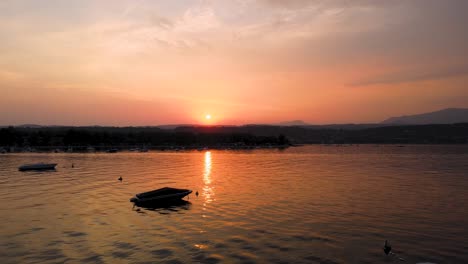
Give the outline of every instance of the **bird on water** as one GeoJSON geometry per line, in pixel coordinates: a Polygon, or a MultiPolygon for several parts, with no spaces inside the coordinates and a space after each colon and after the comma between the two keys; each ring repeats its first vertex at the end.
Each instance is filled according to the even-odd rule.
{"type": "Polygon", "coordinates": [[[120,181],[124,180],[123,179],[121,176],[117,179],[120,181]]]}
{"type": "Polygon", "coordinates": [[[198,198],[198,196],[199,194],[197,190],[196,193],[195,193],[198,198]]]}

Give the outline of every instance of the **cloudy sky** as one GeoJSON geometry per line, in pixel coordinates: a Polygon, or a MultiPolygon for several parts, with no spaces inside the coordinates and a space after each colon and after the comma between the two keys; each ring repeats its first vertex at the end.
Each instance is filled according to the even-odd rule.
{"type": "Polygon", "coordinates": [[[216,1],[176,0],[172,1],[126,0],[45,0],[41,1],[3,0],[0,4],[0,125],[32,123],[48,125],[150,125],[184,123],[236,124],[253,123],[268,123],[299,119],[312,123],[378,122],[391,116],[419,113],[450,107],[468,107],[468,1],[436,0],[405,1],[333,0],[244,0],[216,1]],[[212,120],[204,120],[207,114],[212,114],[212,120]]]}

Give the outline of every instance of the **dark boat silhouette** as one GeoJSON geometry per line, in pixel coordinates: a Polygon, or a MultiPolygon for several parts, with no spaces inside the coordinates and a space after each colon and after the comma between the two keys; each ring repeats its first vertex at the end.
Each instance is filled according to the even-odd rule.
{"type": "Polygon", "coordinates": [[[18,168],[19,171],[38,170],[54,170],[57,164],[55,163],[38,163],[36,164],[27,164],[23,165],[18,168]]]}
{"type": "Polygon", "coordinates": [[[151,191],[140,193],[131,198],[130,201],[136,204],[149,204],[147,203],[156,204],[165,204],[173,202],[179,201],[186,196],[193,192],[192,190],[184,189],[180,189],[168,187],[163,188],[151,191]]]}
{"type": "MultiPolygon", "coordinates": [[[[134,204],[137,206],[146,210],[153,211],[157,211],[162,214],[167,214],[171,212],[176,212],[180,210],[189,210],[191,204],[189,201],[182,199],[178,199],[180,200],[174,200],[169,202],[147,203],[142,203],[134,204]]],[[[137,212],[140,209],[136,209],[137,212]]]]}

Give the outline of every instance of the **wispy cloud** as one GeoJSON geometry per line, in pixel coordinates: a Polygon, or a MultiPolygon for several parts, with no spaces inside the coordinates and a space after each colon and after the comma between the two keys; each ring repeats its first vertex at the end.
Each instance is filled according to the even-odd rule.
{"type": "Polygon", "coordinates": [[[455,77],[468,75],[468,64],[439,69],[416,69],[390,73],[388,74],[377,76],[372,77],[350,83],[348,84],[351,86],[366,86],[382,84],[388,85],[404,83],[413,82],[444,79],[455,77]]]}
{"type": "MultiPolygon", "coordinates": [[[[353,0],[218,0],[167,1],[105,0],[36,1],[22,0],[18,1],[0,1],[0,83],[15,87],[23,87],[22,91],[39,87],[66,87],[66,90],[87,89],[91,94],[119,92],[141,98],[173,98],[184,97],[197,99],[195,108],[210,105],[216,108],[243,111],[245,115],[260,115],[273,109],[300,109],[303,113],[320,111],[338,95],[346,94],[338,110],[328,111],[330,120],[360,107],[368,100],[367,114],[375,102],[392,104],[389,87],[401,87],[403,83],[439,80],[445,82],[431,87],[438,96],[467,96],[462,81],[468,71],[465,57],[468,51],[467,15],[468,1],[456,0],[439,1],[435,0],[393,1],[353,0]],[[346,89],[343,84],[350,86],[377,86],[383,89],[346,89]]],[[[421,94],[417,84],[400,93],[409,97],[421,94]]],[[[190,105],[190,100],[177,100],[180,104],[190,105]]],[[[0,96],[0,104],[12,105],[0,96]]]]}

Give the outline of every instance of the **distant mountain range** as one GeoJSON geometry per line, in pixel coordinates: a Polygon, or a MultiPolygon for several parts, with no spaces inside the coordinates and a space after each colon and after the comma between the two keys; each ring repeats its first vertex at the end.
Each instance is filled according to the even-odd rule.
{"type": "Polygon", "coordinates": [[[468,108],[449,108],[427,113],[411,115],[407,115],[389,118],[379,123],[373,124],[340,124],[318,125],[312,125],[300,120],[296,120],[277,123],[271,125],[280,126],[301,126],[311,128],[351,129],[358,129],[397,125],[416,125],[441,124],[468,123],[468,108]]]}
{"type": "Polygon", "coordinates": [[[288,121],[282,122],[275,124],[272,125],[285,126],[307,126],[311,125],[301,120],[294,120],[292,121],[288,121]]]}
{"type": "MultiPolygon", "coordinates": [[[[32,124],[21,124],[23,125],[19,125],[16,127],[25,128],[38,128],[43,127],[42,125],[32,124]]],[[[52,127],[51,125],[50,127],[52,127]]]]}
{"type": "Polygon", "coordinates": [[[179,127],[192,126],[196,126],[192,124],[172,124],[170,125],[163,125],[155,126],[161,129],[167,130],[171,130],[176,128],[179,127]]]}
{"type": "Polygon", "coordinates": [[[381,122],[381,124],[392,125],[412,125],[435,124],[447,124],[464,123],[468,123],[468,108],[449,108],[433,112],[413,115],[408,115],[397,117],[392,117],[381,122]]]}
{"type": "MultiPolygon", "coordinates": [[[[271,124],[247,124],[242,126],[258,126],[267,125],[272,126],[293,127],[295,126],[312,129],[346,129],[353,130],[378,127],[400,125],[417,125],[440,124],[468,123],[468,108],[448,108],[438,111],[413,115],[407,115],[389,118],[379,123],[369,124],[339,124],[317,125],[313,125],[300,120],[295,120],[282,122],[271,124]]],[[[147,126],[135,126],[139,128],[157,128],[165,130],[170,130],[175,129],[178,127],[195,127],[203,125],[187,124],[173,124],[171,125],[147,126]]],[[[71,126],[66,126],[52,125],[46,126],[34,124],[22,124],[15,127],[24,128],[60,127],[73,127],[71,126]]],[[[228,125],[217,125],[217,127],[235,127],[228,125]]],[[[100,126],[81,126],[84,127],[102,127],[100,126]]],[[[7,127],[5,126],[0,126],[0,128],[7,127]]]]}

